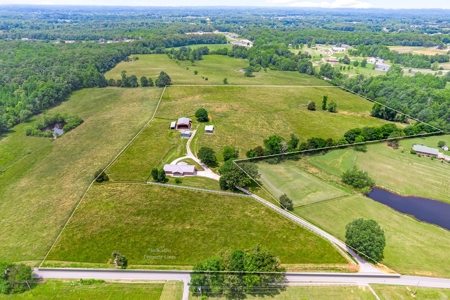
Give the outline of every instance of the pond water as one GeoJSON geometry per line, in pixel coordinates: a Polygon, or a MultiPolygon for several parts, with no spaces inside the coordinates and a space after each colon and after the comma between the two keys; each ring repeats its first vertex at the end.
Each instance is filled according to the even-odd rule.
{"type": "Polygon", "coordinates": [[[379,188],[374,188],[368,195],[369,198],[386,205],[402,213],[414,216],[418,220],[437,225],[450,230],[450,204],[430,199],[412,196],[404,197],[379,188]]]}

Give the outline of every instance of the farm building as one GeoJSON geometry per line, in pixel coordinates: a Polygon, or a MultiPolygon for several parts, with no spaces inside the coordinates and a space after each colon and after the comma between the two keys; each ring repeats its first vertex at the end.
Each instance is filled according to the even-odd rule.
{"type": "Polygon", "coordinates": [[[178,129],[190,129],[192,124],[192,120],[188,118],[184,117],[178,119],[176,127],[178,129]]]}
{"type": "Polygon", "coordinates": [[[184,138],[190,138],[192,133],[190,132],[192,131],[186,130],[181,132],[181,137],[184,138]]]}
{"type": "Polygon", "coordinates": [[[174,122],[171,122],[170,127],[170,129],[175,129],[176,127],[176,121],[172,121],[174,122]]]}
{"type": "Polygon", "coordinates": [[[176,176],[195,175],[196,170],[195,167],[184,162],[179,162],[179,163],[175,165],[169,164],[164,165],[163,169],[166,174],[167,175],[176,176]]]}
{"type": "Polygon", "coordinates": [[[438,153],[440,153],[438,149],[432,148],[426,146],[420,145],[413,145],[412,150],[416,151],[417,154],[422,154],[420,155],[436,157],[440,154],[438,153]]]}
{"type": "Polygon", "coordinates": [[[448,151],[449,149],[450,148],[446,145],[445,145],[441,148],[445,151],[448,151]]]}
{"type": "Polygon", "coordinates": [[[332,47],[332,51],[335,52],[345,52],[346,50],[346,48],[342,47],[332,47]]]}
{"type": "Polygon", "coordinates": [[[205,127],[205,133],[211,134],[214,133],[214,126],[212,125],[208,125],[206,126],[205,127]]]}

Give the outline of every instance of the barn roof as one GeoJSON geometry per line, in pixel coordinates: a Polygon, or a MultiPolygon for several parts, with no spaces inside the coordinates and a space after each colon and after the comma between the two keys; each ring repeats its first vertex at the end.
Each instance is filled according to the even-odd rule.
{"type": "Polygon", "coordinates": [[[191,119],[184,117],[180,118],[179,118],[177,123],[178,125],[183,124],[189,125],[191,121],[191,119]]]}
{"type": "Polygon", "coordinates": [[[440,153],[438,149],[432,148],[426,146],[418,145],[413,145],[413,147],[412,149],[418,152],[423,153],[434,155],[439,155],[439,153],[440,153]]]}
{"type": "Polygon", "coordinates": [[[195,166],[191,165],[187,165],[186,163],[181,163],[174,165],[168,164],[164,165],[163,169],[164,169],[165,172],[177,173],[182,175],[185,173],[194,173],[195,171],[195,166]]]}

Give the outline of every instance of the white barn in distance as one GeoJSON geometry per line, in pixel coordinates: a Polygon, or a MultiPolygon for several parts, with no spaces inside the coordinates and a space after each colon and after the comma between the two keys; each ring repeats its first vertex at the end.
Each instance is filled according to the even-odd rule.
{"type": "Polygon", "coordinates": [[[212,125],[209,125],[205,126],[205,133],[208,134],[213,134],[214,132],[214,126],[212,125]]]}

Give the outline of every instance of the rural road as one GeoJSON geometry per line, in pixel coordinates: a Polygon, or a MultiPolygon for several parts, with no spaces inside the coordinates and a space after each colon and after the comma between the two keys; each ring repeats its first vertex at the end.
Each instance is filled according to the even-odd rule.
{"type": "MultiPolygon", "coordinates": [[[[293,284],[297,282],[320,283],[348,283],[361,285],[366,284],[386,284],[412,286],[440,288],[450,288],[450,279],[414,276],[390,275],[386,274],[360,273],[288,273],[286,275],[287,282],[293,284]]],[[[50,269],[42,268],[34,270],[36,277],[46,279],[85,279],[122,280],[172,280],[183,281],[184,285],[183,300],[188,300],[188,288],[187,284],[190,279],[190,271],[156,271],[124,270],[109,270],[87,269],[50,269]]]]}

